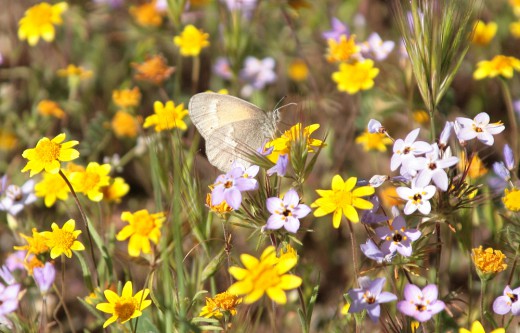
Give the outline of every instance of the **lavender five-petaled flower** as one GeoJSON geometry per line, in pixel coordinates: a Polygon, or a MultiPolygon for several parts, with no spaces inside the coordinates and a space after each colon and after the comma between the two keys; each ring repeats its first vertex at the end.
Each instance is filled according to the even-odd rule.
{"type": "Polygon", "coordinates": [[[352,289],[348,291],[349,297],[351,298],[352,302],[349,309],[349,313],[356,313],[367,309],[367,312],[372,321],[377,322],[380,316],[380,304],[395,301],[397,300],[397,296],[389,292],[382,291],[384,285],[387,279],[383,278],[378,278],[374,280],[371,280],[367,277],[362,277],[358,279],[358,281],[361,288],[357,289],[352,289]]]}
{"type": "Polygon", "coordinates": [[[447,156],[440,157],[440,152],[439,147],[435,144],[431,144],[432,151],[425,154],[425,159],[418,159],[418,167],[420,171],[415,182],[419,187],[423,187],[429,184],[432,180],[440,190],[445,191],[448,189],[448,177],[445,169],[457,164],[459,159],[453,156],[445,157],[447,156]]]}
{"type": "Polygon", "coordinates": [[[377,214],[377,210],[378,211],[380,207],[379,198],[376,196],[372,196],[369,200],[373,205],[373,209],[363,211],[363,212],[360,219],[361,222],[367,224],[374,224],[384,222],[388,220],[388,216],[381,214],[377,214]]]}
{"type": "Polygon", "coordinates": [[[307,205],[298,203],[300,199],[295,189],[289,189],[282,199],[275,197],[268,198],[266,204],[268,211],[272,214],[267,221],[266,229],[276,230],[284,227],[288,232],[296,233],[300,226],[300,222],[299,219],[308,215],[311,210],[307,205]]]}
{"type": "Polygon", "coordinates": [[[504,315],[511,311],[514,316],[520,315],[520,304],[519,300],[520,292],[520,287],[512,290],[509,285],[505,287],[502,296],[497,297],[493,303],[493,311],[500,315],[504,315]]]}
{"type": "Polygon", "coordinates": [[[422,322],[430,320],[432,316],[444,310],[446,304],[442,301],[438,300],[438,289],[436,285],[430,284],[421,290],[420,288],[412,284],[407,284],[404,289],[404,295],[405,299],[397,303],[397,309],[402,313],[408,316],[414,317],[417,321],[422,322]]]}
{"type": "Polygon", "coordinates": [[[429,201],[434,195],[436,191],[436,187],[432,185],[429,185],[425,187],[421,187],[416,185],[415,181],[412,181],[411,188],[405,187],[398,187],[396,191],[399,197],[407,201],[404,210],[405,215],[409,215],[413,213],[418,209],[422,214],[426,215],[430,213],[431,209],[431,205],[429,201]]]}
{"type": "Polygon", "coordinates": [[[460,125],[460,129],[457,134],[459,141],[467,141],[476,138],[480,141],[489,146],[493,145],[494,141],[493,135],[501,133],[505,128],[502,122],[490,123],[490,118],[488,114],[484,112],[477,114],[473,120],[468,118],[460,117],[456,117],[456,123],[460,125]]]}
{"type": "Polygon", "coordinates": [[[386,252],[394,253],[397,251],[402,255],[407,257],[412,254],[412,247],[411,243],[419,238],[422,233],[416,229],[406,229],[406,223],[404,218],[402,215],[398,215],[387,226],[380,227],[375,230],[377,236],[384,240],[383,244],[381,246],[381,251],[386,252]]]}
{"type": "Polygon", "coordinates": [[[32,179],[26,182],[22,187],[15,185],[9,185],[5,191],[5,196],[0,202],[0,210],[5,211],[14,216],[21,212],[25,206],[31,204],[36,201],[37,198],[33,191],[35,183],[32,179]]]}
{"type": "Polygon", "coordinates": [[[267,175],[271,176],[272,175],[276,173],[277,175],[281,177],[285,176],[287,170],[288,162],[288,155],[286,154],[282,154],[281,156],[280,154],[275,165],[266,171],[267,175]]]}
{"type": "Polygon", "coordinates": [[[391,41],[383,41],[379,35],[374,32],[368,38],[366,42],[360,44],[361,52],[364,57],[371,58],[375,60],[380,61],[385,60],[395,47],[395,42],[391,41]]]}
{"type": "Polygon", "coordinates": [[[387,262],[391,262],[393,258],[396,254],[388,252],[390,251],[384,252],[370,239],[368,239],[366,243],[360,245],[361,250],[365,256],[372,260],[376,261],[379,264],[383,263],[383,261],[387,262]]]}
{"type": "Polygon", "coordinates": [[[506,181],[506,182],[510,180],[511,176],[509,171],[506,167],[504,163],[500,161],[501,162],[494,162],[492,166],[494,171],[502,180],[506,181]]]}
{"type": "Polygon", "coordinates": [[[510,171],[514,169],[515,167],[515,163],[514,156],[513,152],[511,148],[508,144],[505,144],[503,149],[505,165],[510,171]]]}
{"type": "Polygon", "coordinates": [[[0,282],[0,317],[15,311],[18,307],[18,296],[20,289],[20,284],[14,284],[5,286],[0,282]]]}
{"type": "Polygon", "coordinates": [[[42,294],[46,294],[54,282],[55,278],[56,272],[54,265],[50,262],[46,262],[44,267],[35,267],[33,270],[33,276],[36,283],[39,289],[42,294]]]}
{"type": "Polygon", "coordinates": [[[275,62],[274,58],[268,57],[260,60],[252,56],[248,56],[245,60],[244,67],[240,73],[241,78],[248,82],[254,89],[258,90],[262,89],[267,85],[277,80],[277,76],[274,70],[275,66],[275,62]]]}
{"type": "Polygon", "coordinates": [[[241,192],[255,190],[258,188],[258,181],[252,177],[255,177],[259,170],[259,166],[251,166],[246,171],[242,165],[235,165],[228,173],[218,176],[215,182],[211,195],[212,205],[217,205],[225,200],[229,206],[236,210],[240,208],[242,197],[241,192]]]}
{"type": "Polygon", "coordinates": [[[394,171],[402,165],[402,175],[410,173],[413,170],[418,170],[414,167],[415,157],[429,152],[433,149],[429,143],[422,141],[416,141],[420,128],[417,128],[409,133],[404,140],[400,139],[396,140],[393,147],[393,154],[391,160],[391,170],[394,171]]]}
{"type": "Polygon", "coordinates": [[[449,121],[447,121],[444,128],[440,134],[438,144],[439,148],[443,149],[446,147],[453,128],[453,123],[449,121]]]}
{"type": "Polygon", "coordinates": [[[336,18],[332,18],[331,24],[332,28],[332,30],[326,31],[322,33],[323,38],[326,40],[332,39],[336,41],[339,41],[342,35],[348,36],[349,34],[349,28],[338,19],[336,18]]]}
{"type": "Polygon", "coordinates": [[[4,264],[0,269],[0,278],[8,285],[14,284],[16,281],[13,276],[10,269],[4,264]]]}

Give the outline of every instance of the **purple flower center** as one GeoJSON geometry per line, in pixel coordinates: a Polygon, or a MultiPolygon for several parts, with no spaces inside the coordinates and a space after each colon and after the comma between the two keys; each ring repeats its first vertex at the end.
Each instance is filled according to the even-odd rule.
{"type": "Polygon", "coordinates": [[[286,216],[284,217],[292,216],[292,211],[288,209],[285,209],[282,214],[282,215],[286,216]]]}
{"type": "Polygon", "coordinates": [[[427,310],[427,306],[423,304],[415,304],[416,306],[417,311],[422,312],[427,310]]]}
{"type": "Polygon", "coordinates": [[[507,293],[505,294],[509,297],[513,304],[514,303],[518,301],[518,295],[516,294],[511,293],[507,293]]]}
{"type": "Polygon", "coordinates": [[[403,151],[403,154],[409,154],[411,151],[411,147],[407,146],[403,151]]]}
{"type": "Polygon", "coordinates": [[[376,302],[376,298],[369,292],[371,291],[366,291],[363,296],[367,304],[372,304],[376,302]]]}
{"type": "Polygon", "coordinates": [[[224,185],[225,188],[231,188],[233,185],[233,181],[229,180],[225,182],[224,185]]]}

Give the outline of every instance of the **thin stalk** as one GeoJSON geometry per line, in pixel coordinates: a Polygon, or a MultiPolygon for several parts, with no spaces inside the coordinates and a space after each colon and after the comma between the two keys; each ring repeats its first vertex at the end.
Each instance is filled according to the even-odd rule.
{"type": "Polygon", "coordinates": [[[436,138],[436,132],[434,116],[435,112],[435,109],[433,109],[429,111],[430,122],[430,126],[431,142],[434,142],[436,138]]]}
{"type": "Polygon", "coordinates": [[[506,81],[503,79],[500,80],[501,83],[504,101],[505,101],[509,120],[511,128],[511,141],[513,151],[515,156],[520,156],[519,145],[518,130],[518,126],[516,117],[513,106],[512,101],[511,93],[506,81]]]}
{"type": "Polygon", "coordinates": [[[46,331],[45,326],[46,328],[47,306],[47,299],[46,295],[44,295],[42,301],[41,318],[39,328],[39,332],[41,333],[45,333],[46,331]]]}
{"type": "Polygon", "coordinates": [[[69,189],[72,195],[77,206],[85,226],[86,232],[88,237],[91,259],[92,257],[92,263],[94,266],[93,274],[92,274],[94,285],[98,286],[97,276],[96,261],[93,242],[89,227],[89,223],[88,222],[87,217],[81,205],[78,197],[72,185],[66,176],[60,168],[59,173],[62,178],[63,178],[69,189]]]}
{"type": "Polygon", "coordinates": [[[481,291],[480,306],[481,318],[481,322],[484,326],[485,320],[485,315],[484,308],[485,310],[484,303],[484,299],[487,286],[487,280],[481,279],[481,291]]]}
{"type": "Polygon", "coordinates": [[[350,233],[351,241],[351,245],[352,255],[354,270],[354,285],[357,285],[357,280],[359,276],[358,268],[357,264],[356,251],[357,247],[354,234],[353,227],[351,221],[347,219],[350,233]]]}
{"type": "MultiPolygon", "coordinates": [[[[55,285],[54,284],[54,288],[62,306],[66,316],[71,332],[75,333],[77,331],[75,331],[71,316],[67,306],[64,300],[65,282],[65,258],[63,254],[61,256],[61,264],[62,262],[61,269],[61,292],[58,292],[58,291],[55,285]]],[[[59,310],[59,306],[57,306],[54,312],[53,316],[55,320],[59,323],[59,321],[56,315],[57,315],[57,311],[59,310]]]]}
{"type": "MultiPolygon", "coordinates": [[[[230,254],[232,246],[231,245],[231,235],[228,236],[227,228],[226,227],[227,219],[222,221],[222,225],[224,238],[225,244],[225,250],[227,258],[227,264],[228,272],[231,265],[231,261],[230,254]]],[[[228,273],[230,285],[234,284],[233,283],[233,280],[232,275],[228,273]]]]}
{"type": "Polygon", "coordinates": [[[201,67],[200,60],[200,56],[197,56],[192,58],[192,93],[194,94],[197,92],[200,74],[200,65],[201,67]]]}

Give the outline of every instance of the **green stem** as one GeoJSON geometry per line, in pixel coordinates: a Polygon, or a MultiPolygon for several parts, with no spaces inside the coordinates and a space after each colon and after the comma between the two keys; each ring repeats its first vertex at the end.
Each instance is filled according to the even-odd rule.
{"type": "Polygon", "coordinates": [[[518,126],[516,116],[515,114],[510,90],[505,79],[500,80],[501,83],[504,101],[505,101],[509,120],[511,128],[510,135],[511,133],[511,141],[513,151],[515,156],[520,156],[519,146],[518,133],[518,126]]]}
{"type": "Polygon", "coordinates": [[[487,284],[487,280],[481,279],[481,293],[480,306],[481,318],[481,322],[484,326],[485,318],[484,303],[484,299],[486,292],[487,284]]]}
{"type": "Polygon", "coordinates": [[[357,265],[356,252],[357,247],[353,228],[352,223],[351,221],[347,219],[350,233],[351,241],[352,259],[354,270],[354,275],[355,273],[354,280],[354,285],[357,285],[357,280],[359,276],[358,267],[357,265]]]}
{"type": "Polygon", "coordinates": [[[200,58],[201,57],[197,56],[192,58],[192,93],[194,94],[198,91],[198,87],[200,72],[200,58]]]}
{"type": "Polygon", "coordinates": [[[433,109],[429,111],[430,122],[430,126],[431,142],[435,142],[436,136],[435,120],[434,119],[435,109],[433,109]]]}

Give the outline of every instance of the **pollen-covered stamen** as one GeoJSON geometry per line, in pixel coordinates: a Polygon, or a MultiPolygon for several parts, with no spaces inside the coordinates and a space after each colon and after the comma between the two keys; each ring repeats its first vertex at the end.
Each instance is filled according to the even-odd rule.
{"type": "Polygon", "coordinates": [[[412,150],[411,147],[407,146],[403,151],[403,154],[409,154],[411,151],[412,150]]]}
{"type": "Polygon", "coordinates": [[[286,216],[284,217],[292,216],[292,212],[291,210],[286,208],[283,212],[282,215],[286,216]]]}
{"type": "Polygon", "coordinates": [[[420,203],[422,199],[422,195],[419,193],[415,194],[411,199],[414,199],[412,200],[416,203],[420,203]]]}
{"type": "Polygon", "coordinates": [[[229,188],[233,187],[233,181],[231,180],[229,180],[225,182],[224,185],[225,188],[229,188]]]}
{"type": "Polygon", "coordinates": [[[480,127],[475,125],[473,125],[473,126],[473,130],[478,133],[481,133],[485,131],[480,127]]]}
{"type": "Polygon", "coordinates": [[[426,310],[427,310],[427,306],[423,304],[415,304],[416,306],[417,311],[422,312],[426,310]]]}
{"type": "Polygon", "coordinates": [[[49,163],[55,160],[58,160],[60,152],[61,146],[61,145],[48,140],[49,141],[44,141],[39,143],[35,148],[37,156],[39,156],[41,161],[47,163],[49,163]]]}
{"type": "Polygon", "coordinates": [[[114,309],[114,313],[117,314],[121,321],[122,322],[123,322],[129,319],[134,313],[138,306],[138,305],[134,298],[122,298],[115,304],[114,309]]]}
{"type": "Polygon", "coordinates": [[[376,302],[376,297],[374,297],[370,291],[366,291],[363,295],[363,299],[369,304],[372,304],[376,302]]]}
{"type": "Polygon", "coordinates": [[[437,167],[436,163],[433,162],[428,164],[428,168],[431,170],[435,170],[437,167]]]}

